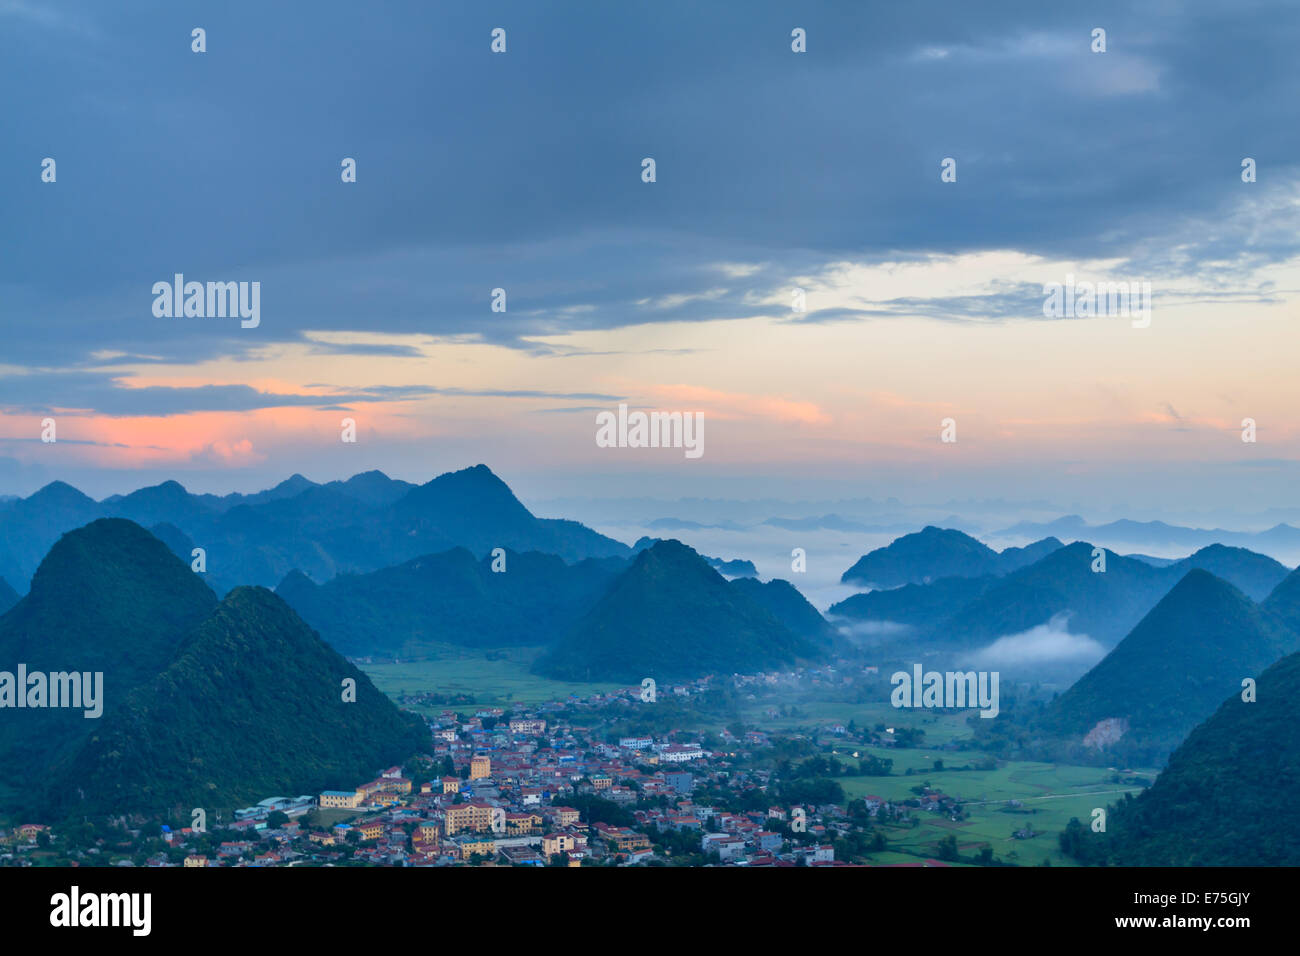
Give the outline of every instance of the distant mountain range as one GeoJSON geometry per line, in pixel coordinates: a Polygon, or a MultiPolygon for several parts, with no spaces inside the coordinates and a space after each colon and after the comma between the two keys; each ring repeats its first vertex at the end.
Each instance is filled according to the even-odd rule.
{"type": "Polygon", "coordinates": [[[6,708],[0,721],[0,783],[12,796],[12,804],[45,818],[62,813],[147,813],[170,807],[228,807],[270,795],[352,784],[376,768],[429,748],[431,741],[422,721],[402,713],[360,672],[319,639],[280,599],[260,588],[237,588],[220,603],[200,577],[139,525],[123,519],[99,519],[60,538],[36,570],[30,592],[0,618],[0,668],[11,670],[24,663],[28,672],[102,672],[102,717],[86,720],[84,708],[6,708]],[[356,702],[342,701],[342,680],[356,680],[356,702]]]}
{"type": "Polygon", "coordinates": [[[350,656],[421,657],[436,643],[481,647],[552,644],[597,600],[612,580],[625,570],[628,562],[618,558],[589,559],[569,565],[553,554],[504,552],[504,571],[494,572],[492,556],[480,559],[461,547],[362,575],[342,575],[318,586],[297,570],[288,575],[275,591],[337,650],[350,656]]]}
{"type": "Polygon", "coordinates": [[[290,571],[299,570],[322,582],[342,573],[365,573],[459,545],[480,556],[497,547],[551,553],[571,561],[594,557],[630,557],[630,548],[573,521],[535,518],[486,466],[478,465],[415,486],[371,471],[346,480],[319,485],[297,475],[257,495],[192,495],[174,481],[96,502],[65,483],[53,482],[27,498],[0,505],[0,573],[21,593],[39,562],[60,535],[102,517],[123,517],[152,529],[188,561],[186,545],[205,549],[208,579],[220,593],[240,583],[274,587],[290,571]]]}
{"type": "Polygon", "coordinates": [[[638,682],[647,677],[660,681],[686,679],[710,673],[752,672],[790,666],[799,661],[825,657],[830,643],[824,620],[793,588],[778,581],[763,585],[749,577],[728,582],[695,551],[675,540],[665,540],[642,551],[588,612],[533,666],[536,673],[557,679],[638,682]]]}
{"type": "Polygon", "coordinates": [[[1038,560],[1063,546],[1057,538],[1047,538],[1022,548],[1011,548],[998,552],[962,531],[928,526],[921,531],[904,535],[885,547],[877,549],[863,556],[841,576],[842,583],[853,583],[876,588],[891,588],[949,577],[977,577],[985,575],[1005,575],[1038,560]]]}
{"type": "Polygon", "coordinates": [[[1113,542],[1142,547],[1163,547],[1179,549],[1197,549],[1213,543],[1272,550],[1300,549],[1300,529],[1282,522],[1260,532],[1238,532],[1221,529],[1204,529],[1173,525],[1160,521],[1143,522],[1124,519],[1097,525],[1090,524],[1078,515],[1069,515],[1047,522],[1022,522],[989,535],[994,538],[1038,537],[1052,535],[1068,540],[1088,540],[1098,542],[1113,542]]]}
{"type": "Polygon", "coordinates": [[[722,666],[737,670],[824,656],[836,638],[835,629],[787,582],[758,583],[752,561],[703,557],[678,542],[646,537],[631,548],[575,522],[534,517],[490,470],[480,465],[414,485],[371,472],[322,486],[296,475],[264,493],[221,497],[191,494],[175,481],[97,502],[58,482],[1,509],[0,565],[20,574],[69,523],[99,521],[106,511],[149,526],[154,540],[188,565],[195,547],[206,551],[206,572],[186,580],[210,582],[220,594],[237,586],[267,584],[337,651],[353,656],[418,657],[445,643],[474,647],[520,645],[548,647],[546,666],[556,673],[577,666],[565,656],[583,620],[592,634],[612,635],[604,654],[581,667],[595,681],[640,670],[654,617],[617,623],[622,634],[601,631],[615,616],[613,589],[634,594],[636,577],[656,567],[668,592],[691,596],[690,609],[709,625],[700,633],[701,648],[683,644],[661,672],[674,678],[694,677],[722,666]],[[731,588],[721,574],[749,581],[731,588]]]}
{"type": "Polygon", "coordinates": [[[940,567],[970,569],[968,576],[942,576],[929,582],[855,595],[832,606],[827,613],[854,621],[903,623],[913,628],[906,639],[927,646],[973,649],[1066,615],[1071,633],[1085,634],[1107,646],[1114,646],[1189,571],[1198,567],[1226,580],[1256,601],[1265,598],[1288,574],[1287,568],[1273,559],[1240,548],[1211,545],[1182,560],[1160,565],[1106,551],[1105,572],[1094,572],[1094,546],[1084,541],[1062,546],[1053,538],[1016,551],[995,552],[957,531],[927,528],[891,554],[888,547],[871,553],[854,565],[897,569],[896,577],[917,576],[919,555],[933,555],[940,567]],[[989,571],[988,567],[1013,566],[1044,551],[1045,555],[1010,572],[989,571]]]}

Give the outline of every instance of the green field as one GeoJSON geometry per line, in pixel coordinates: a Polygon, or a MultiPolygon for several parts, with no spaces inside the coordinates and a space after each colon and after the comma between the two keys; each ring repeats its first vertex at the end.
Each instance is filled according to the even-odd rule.
{"type": "Polygon", "coordinates": [[[972,855],[987,844],[998,858],[1023,865],[1039,865],[1046,859],[1053,865],[1074,865],[1060,853],[1056,837],[1073,816],[1090,824],[1093,809],[1122,800],[1124,791],[1136,794],[1139,788],[1112,783],[1113,769],[1028,762],[1006,762],[989,771],[933,770],[935,760],[943,760],[945,767],[967,765],[981,755],[969,752],[863,748],[858,751],[894,759],[893,776],[842,778],[841,783],[849,800],[869,794],[893,801],[914,797],[911,788],[922,783],[962,800],[969,818],[955,823],[939,812],[915,811],[922,823],[914,829],[898,828],[886,833],[892,847],[933,856],[936,841],[955,833],[962,856],[972,855]],[[1014,839],[1012,834],[1028,827],[1038,835],[1025,839],[1014,839]],[[1012,799],[1021,802],[1018,808],[1007,805],[1012,799]]]}
{"type": "MultiPolygon", "coordinates": [[[[382,692],[392,697],[429,692],[448,695],[469,694],[479,706],[508,707],[512,704],[535,704],[567,698],[571,694],[585,696],[619,689],[622,685],[610,683],[574,683],[547,679],[529,673],[529,668],[540,652],[540,648],[513,648],[490,651],[475,651],[448,645],[437,649],[437,658],[399,663],[390,662],[358,665],[382,692]],[[499,655],[499,659],[489,659],[488,653],[499,655]]],[[[435,707],[429,709],[437,711],[445,708],[435,707]]]]}

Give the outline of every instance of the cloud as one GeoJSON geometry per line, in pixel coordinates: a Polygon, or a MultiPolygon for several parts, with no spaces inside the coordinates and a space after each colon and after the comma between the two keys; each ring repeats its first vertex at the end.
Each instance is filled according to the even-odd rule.
{"type": "Polygon", "coordinates": [[[1068,613],[1052,616],[1050,621],[1019,633],[1001,637],[968,657],[969,665],[993,669],[1053,664],[1073,664],[1086,665],[1094,663],[1105,655],[1105,648],[1086,634],[1071,634],[1068,630],[1068,613]]]}
{"type": "MultiPolygon", "coordinates": [[[[349,3],[321,2],[307,24],[288,11],[231,4],[210,11],[209,33],[241,38],[215,61],[192,55],[160,0],[116,10],[73,0],[58,7],[6,0],[0,11],[18,23],[95,21],[105,41],[150,53],[99,64],[93,94],[84,83],[85,60],[102,42],[73,34],[55,51],[26,43],[30,29],[0,39],[0,81],[13,88],[33,74],[45,80],[5,116],[15,142],[58,143],[59,183],[49,186],[28,175],[7,197],[6,217],[25,237],[0,264],[0,299],[16,317],[5,346],[17,362],[69,365],[106,350],[192,361],[298,339],[306,329],[467,336],[545,355],[544,337],[656,321],[691,322],[789,313],[790,280],[836,263],[1011,250],[1061,261],[1114,257],[1151,276],[1178,272],[1219,293],[1247,290],[1260,266],[1300,254],[1289,127],[1276,121],[1275,105],[1300,96],[1292,52],[1300,39],[1300,12],[1280,1],[1238,10],[1190,7],[1169,18],[1157,4],[1102,3],[1094,17],[1108,26],[1109,52],[1089,53],[1090,26],[1053,5],[897,7],[884,30],[871,12],[833,3],[808,6],[809,53],[790,54],[786,4],[755,0],[744,17],[681,0],[545,13],[522,1],[500,8],[522,39],[505,57],[483,56],[475,10],[396,1],[387,21],[356,20],[349,3]],[[262,326],[255,330],[151,318],[149,287],[179,271],[195,278],[263,282],[262,326]],[[344,41],[357,68],[340,89],[330,51],[344,41]],[[406,117],[427,102],[441,103],[437,132],[406,117]],[[358,183],[338,182],[337,155],[357,153],[358,183]],[[1241,184],[1236,156],[1259,158],[1260,182],[1241,184]],[[958,159],[958,183],[939,183],[938,161],[958,159]],[[640,182],[640,159],[656,156],[659,182],[640,182]],[[506,287],[510,311],[490,313],[488,293],[506,287]],[[430,61],[428,37],[447,38],[430,61]],[[144,148],[162,134],[174,149],[144,148]],[[90,223],[112,224],[110,243],[90,223]],[[123,134],[126,116],[147,120],[123,134]]],[[[1026,316],[1035,306],[1027,286],[882,298],[821,308],[799,321],[821,323],[908,313],[981,320],[1026,316]]],[[[414,345],[318,343],[321,352],[411,357],[414,345]]]]}

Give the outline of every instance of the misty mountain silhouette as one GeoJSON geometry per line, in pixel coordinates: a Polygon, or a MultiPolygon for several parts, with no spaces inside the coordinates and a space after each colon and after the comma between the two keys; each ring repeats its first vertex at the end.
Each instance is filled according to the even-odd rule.
{"type": "MultiPolygon", "coordinates": [[[[210,583],[221,593],[241,583],[273,587],[295,568],[321,582],[341,573],[364,573],[460,545],[481,556],[495,547],[552,553],[574,562],[589,557],[630,556],[628,547],[574,521],[535,518],[486,466],[478,465],[414,486],[373,471],[321,485],[297,475],[257,495],[192,495],[174,480],[96,502],[63,482],[52,482],[28,498],[0,505],[0,574],[20,590],[59,535],[102,517],[124,517],[146,526],[171,525],[195,546],[205,549],[210,583]]],[[[169,544],[181,538],[168,532],[169,544]]]]}
{"type": "Polygon", "coordinates": [[[505,552],[504,572],[492,572],[493,557],[477,558],[464,548],[457,548],[363,575],[341,575],[319,586],[295,570],[275,590],[336,649],[351,656],[383,656],[420,657],[438,643],[481,647],[551,644],[593,605],[604,589],[627,565],[618,558],[590,559],[570,565],[554,554],[505,552]]]}
{"type": "Polygon", "coordinates": [[[1227,695],[1240,690],[1243,678],[1252,678],[1300,644],[1298,636],[1277,623],[1234,586],[1202,569],[1190,570],[1110,653],[1048,707],[1036,726],[1042,732],[1080,742],[1104,720],[1124,721],[1127,729],[1110,751],[1125,754],[1128,762],[1158,763],[1201,721],[1208,717],[1227,695]]]}
{"type": "Polygon", "coordinates": [[[928,526],[920,531],[897,538],[887,546],[875,550],[863,556],[841,576],[842,583],[857,583],[878,588],[891,588],[953,576],[968,577],[1006,574],[1033,563],[1062,546],[1058,539],[1047,538],[1022,548],[1009,548],[1000,553],[962,531],[928,526]]]}
{"type": "Polygon", "coordinates": [[[711,673],[751,672],[791,665],[798,659],[815,659],[825,652],[810,639],[796,635],[754,597],[747,578],[728,583],[696,552],[676,540],[662,540],[639,554],[591,609],[533,668],[536,673],[561,679],[638,682],[647,677],[662,680],[685,679],[711,673]]]}

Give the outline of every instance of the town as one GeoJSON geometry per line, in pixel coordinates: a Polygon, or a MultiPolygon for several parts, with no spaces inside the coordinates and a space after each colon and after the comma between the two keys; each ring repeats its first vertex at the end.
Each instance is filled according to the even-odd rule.
{"type": "MultiPolygon", "coordinates": [[[[861,729],[832,722],[810,734],[755,731],[692,733],[668,727],[655,733],[622,732],[649,713],[671,724],[692,701],[725,699],[755,686],[846,680],[829,667],[781,674],[711,677],[663,688],[666,705],[648,711],[640,686],[521,708],[425,709],[433,749],[348,788],[294,796],[271,796],[243,809],[180,811],[170,824],[126,819],[61,828],[26,823],[3,835],[0,864],[25,865],[39,851],[71,863],[185,867],[340,865],[411,866],[554,866],[615,865],[840,866],[871,863],[870,854],[886,848],[885,828],[914,828],[919,814],[960,817],[960,801],[919,785],[911,799],[890,801],[870,794],[848,801],[834,776],[888,775],[890,762],[852,750],[856,745],[892,746],[894,728],[861,729]]],[[[884,865],[949,865],[942,859],[922,857],[884,865]]],[[[858,666],[857,680],[878,681],[877,669],[858,666]]],[[[403,700],[408,707],[434,698],[428,695],[403,700]]]]}

